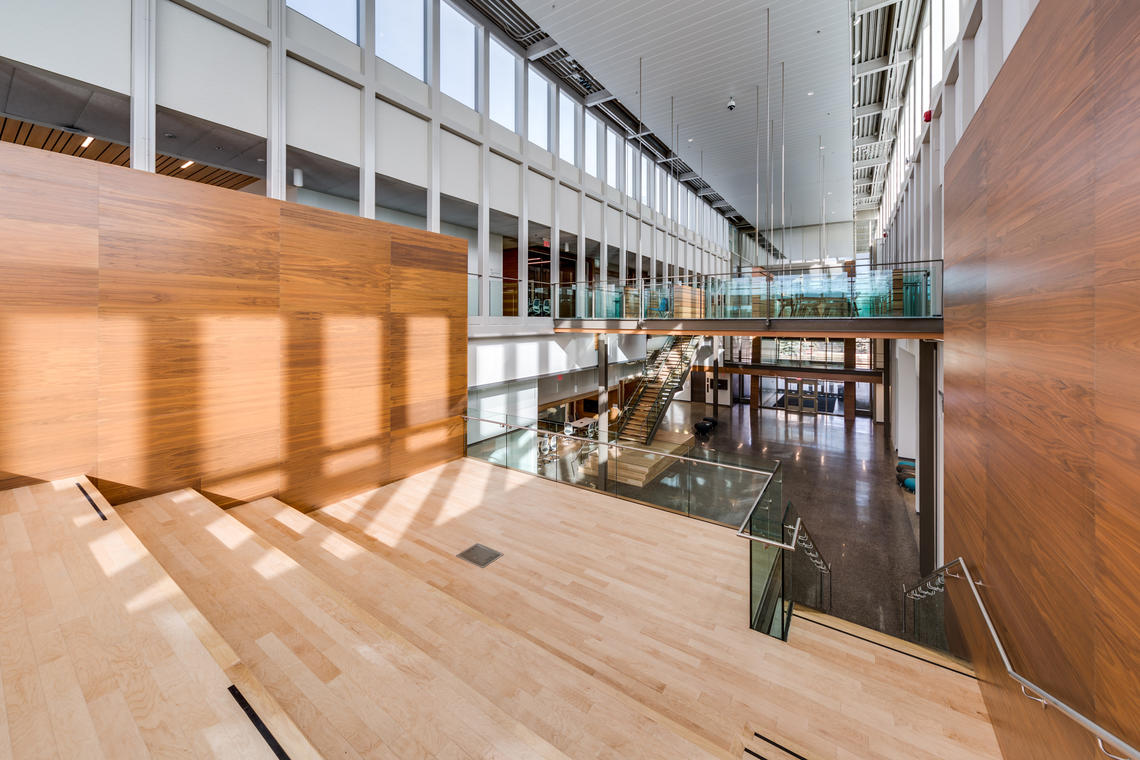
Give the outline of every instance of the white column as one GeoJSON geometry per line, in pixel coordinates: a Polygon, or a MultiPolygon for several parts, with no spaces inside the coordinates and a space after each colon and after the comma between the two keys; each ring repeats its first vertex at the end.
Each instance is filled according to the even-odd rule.
{"type": "Polygon", "coordinates": [[[270,32],[270,41],[268,47],[268,107],[266,173],[266,196],[284,201],[286,195],[286,48],[285,37],[286,11],[285,0],[268,0],[268,16],[270,32]]]}
{"type": "Polygon", "coordinates": [[[441,143],[441,132],[440,123],[442,100],[440,89],[440,51],[438,41],[440,37],[440,0],[431,0],[428,4],[428,28],[430,32],[427,40],[429,69],[428,73],[429,93],[432,115],[430,127],[431,136],[430,145],[430,164],[426,226],[429,231],[438,233],[440,229],[441,143]]]}
{"type": "Polygon", "coordinates": [[[131,35],[130,168],[151,172],[155,172],[155,113],[156,105],[155,82],[156,9],[157,0],[132,0],[131,35]]]}
{"type": "Polygon", "coordinates": [[[364,82],[361,92],[361,143],[360,150],[361,162],[359,174],[359,216],[370,219],[375,219],[376,195],[376,67],[376,42],[375,38],[376,22],[375,0],[364,0],[360,5],[360,37],[362,45],[364,82]]]}

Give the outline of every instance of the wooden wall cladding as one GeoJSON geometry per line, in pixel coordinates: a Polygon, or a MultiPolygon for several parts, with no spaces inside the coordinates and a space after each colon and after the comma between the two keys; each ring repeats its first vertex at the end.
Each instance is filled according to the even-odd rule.
{"type": "Polygon", "coordinates": [[[191,485],[224,504],[273,494],[300,508],[316,507],[462,455],[462,414],[466,404],[466,242],[444,236],[10,145],[0,145],[0,350],[0,484],[83,473],[96,478],[112,502],[191,485]]]}
{"type": "MultiPolygon", "coordinates": [[[[986,584],[985,596],[1017,669],[1134,745],[1140,747],[1140,599],[1135,591],[1140,578],[1140,399],[1134,391],[1140,358],[1140,111],[1140,6],[1129,0],[1042,0],[946,167],[945,385],[946,401],[946,555],[966,557],[986,584]]],[[[955,606],[964,646],[979,655],[986,699],[1006,758],[1091,758],[1099,755],[1092,737],[1056,712],[1030,702],[1002,672],[962,604],[955,606]]]]}

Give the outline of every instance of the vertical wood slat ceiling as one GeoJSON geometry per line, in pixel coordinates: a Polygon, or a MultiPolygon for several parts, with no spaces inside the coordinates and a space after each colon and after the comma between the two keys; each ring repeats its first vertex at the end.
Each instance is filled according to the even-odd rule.
{"type": "MultiPolygon", "coordinates": [[[[128,166],[130,161],[130,147],[113,142],[95,138],[86,149],[81,146],[87,136],[0,115],[0,142],[7,142],[79,157],[119,166],[128,166]]],[[[235,190],[243,188],[257,181],[257,177],[197,162],[184,170],[180,168],[187,160],[160,154],[156,158],[155,172],[159,174],[235,190]]]]}

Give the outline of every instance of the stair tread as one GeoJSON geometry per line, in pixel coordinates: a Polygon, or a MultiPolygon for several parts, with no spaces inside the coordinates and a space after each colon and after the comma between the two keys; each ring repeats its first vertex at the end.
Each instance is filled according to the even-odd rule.
{"type": "Polygon", "coordinates": [[[454,745],[453,753],[482,756],[487,745],[517,746],[523,755],[559,759],[563,754],[500,710],[488,705],[465,683],[403,639],[391,633],[361,607],[198,493],[188,489],[121,506],[124,518],[276,698],[324,757],[430,757],[454,745]],[[395,693],[406,708],[396,712],[383,707],[395,693]]]}
{"type": "Polygon", "coordinates": [[[975,672],[969,663],[950,654],[893,636],[883,632],[856,624],[843,619],[801,606],[796,606],[794,616],[815,622],[866,640],[871,643],[887,647],[970,676],[975,676],[975,672]]]}
{"type": "Polygon", "coordinates": [[[478,615],[459,600],[404,569],[379,553],[277,500],[268,498],[234,508],[228,512],[270,543],[355,602],[384,627],[424,651],[490,701],[572,757],[596,756],[596,740],[613,733],[613,725],[644,726],[633,740],[657,757],[675,754],[678,747],[653,736],[653,726],[645,723],[642,713],[609,688],[599,688],[595,680],[551,652],[497,622],[478,615]],[[542,683],[557,682],[560,689],[537,688],[534,674],[543,674],[542,683]],[[565,698],[567,692],[591,695],[589,699],[579,701],[565,698]],[[520,685],[525,685],[526,699],[519,699],[520,685]],[[546,720],[549,715],[561,715],[561,721],[546,720]],[[477,656],[472,656],[472,642],[477,642],[477,656]],[[578,730],[566,731],[567,723],[578,730]]]}
{"type": "Polygon", "coordinates": [[[17,698],[23,703],[19,714],[8,712],[0,701],[0,725],[10,722],[22,756],[59,757],[185,756],[274,758],[274,753],[228,690],[233,683],[294,758],[318,756],[299,737],[295,727],[289,732],[279,710],[233,651],[111,505],[85,477],[77,477],[0,492],[4,529],[0,536],[0,562],[15,570],[0,574],[0,599],[16,601],[5,605],[5,683],[11,708],[17,698]],[[42,682],[45,689],[14,688],[29,678],[42,682]],[[33,724],[28,721],[30,711],[42,717],[33,724]]]}
{"type": "Polygon", "coordinates": [[[781,739],[771,738],[767,741],[754,733],[744,741],[744,748],[752,752],[745,751],[743,755],[744,760],[754,760],[758,757],[764,760],[800,760],[805,756],[781,739]]]}

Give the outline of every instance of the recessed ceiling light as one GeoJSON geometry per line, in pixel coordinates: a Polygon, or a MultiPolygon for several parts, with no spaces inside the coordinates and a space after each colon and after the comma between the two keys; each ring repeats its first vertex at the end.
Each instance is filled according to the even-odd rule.
{"type": "Polygon", "coordinates": [[[93,141],[93,136],[87,136],[83,141],[81,145],[81,149],[87,148],[93,141]]]}
{"type": "Polygon", "coordinates": [[[820,150],[824,150],[825,148],[826,147],[822,145],[818,147],[820,150]]]}
{"type": "Polygon", "coordinates": [[[691,143],[692,143],[694,138],[688,138],[688,142],[691,143]]]}
{"type": "Polygon", "coordinates": [[[814,95],[814,91],[808,91],[807,94],[808,96],[812,96],[814,95]]]}
{"type": "Polygon", "coordinates": [[[192,160],[186,162],[179,167],[180,169],[184,169],[188,168],[194,164],[195,162],[192,160]]]}

